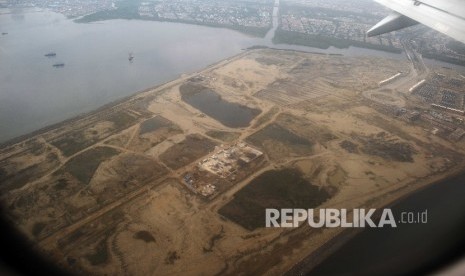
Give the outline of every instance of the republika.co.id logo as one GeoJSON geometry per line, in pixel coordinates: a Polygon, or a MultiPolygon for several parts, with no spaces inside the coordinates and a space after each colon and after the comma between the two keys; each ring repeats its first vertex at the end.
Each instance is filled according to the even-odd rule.
{"type": "Polygon", "coordinates": [[[359,228],[370,227],[374,228],[381,227],[391,227],[395,228],[399,224],[408,224],[427,223],[427,210],[420,212],[400,212],[397,221],[391,209],[388,208],[382,209],[379,220],[374,219],[373,216],[377,210],[375,209],[353,209],[349,212],[348,209],[340,209],[322,208],[317,212],[313,209],[266,209],[265,216],[266,214],[265,223],[266,227],[297,227],[303,223],[307,222],[310,227],[317,228],[327,227],[328,228],[342,227],[347,228],[359,228]]]}

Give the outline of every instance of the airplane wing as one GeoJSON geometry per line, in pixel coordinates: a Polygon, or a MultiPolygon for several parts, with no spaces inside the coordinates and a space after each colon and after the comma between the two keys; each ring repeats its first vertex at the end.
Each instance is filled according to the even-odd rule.
{"type": "Polygon", "coordinates": [[[447,35],[465,44],[465,0],[377,0],[375,1],[393,10],[392,14],[385,18],[373,27],[367,33],[368,36],[373,36],[389,32],[407,27],[415,24],[420,23],[447,35]]]}

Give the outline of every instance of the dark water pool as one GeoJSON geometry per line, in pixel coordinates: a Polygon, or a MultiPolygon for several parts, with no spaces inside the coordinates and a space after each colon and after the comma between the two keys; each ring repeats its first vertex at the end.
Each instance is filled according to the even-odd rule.
{"type": "Polygon", "coordinates": [[[182,100],[197,109],[228,127],[235,128],[247,127],[254,118],[261,112],[259,109],[255,109],[236,103],[229,102],[225,100],[216,92],[210,89],[197,84],[187,83],[180,87],[180,89],[182,100]]]}

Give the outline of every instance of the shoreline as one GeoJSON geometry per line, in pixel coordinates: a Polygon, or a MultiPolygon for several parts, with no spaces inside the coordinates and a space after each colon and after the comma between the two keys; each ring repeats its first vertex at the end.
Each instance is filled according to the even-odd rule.
{"type": "MultiPolygon", "coordinates": [[[[163,86],[177,81],[181,79],[183,75],[193,76],[194,75],[210,69],[220,63],[234,59],[250,51],[266,49],[281,51],[288,51],[300,53],[308,53],[318,55],[340,56],[344,56],[344,54],[334,53],[324,53],[307,50],[280,48],[257,44],[256,44],[249,47],[241,49],[240,53],[218,61],[192,72],[182,73],[178,77],[133,93],[105,104],[90,111],[75,115],[67,119],[39,128],[28,133],[17,136],[0,142],[0,151],[7,147],[31,139],[32,137],[40,135],[55,128],[59,128],[68,123],[72,123],[88,116],[94,115],[106,109],[112,108],[144,93],[159,89],[163,86]]],[[[302,46],[295,44],[288,44],[292,46],[302,46]]],[[[374,50],[376,51],[385,52],[380,50],[374,50]]],[[[363,50],[368,48],[359,48],[363,50]]],[[[281,44],[273,44],[277,46],[281,44]]],[[[373,50],[372,48],[367,50],[373,50]]]]}
{"type": "Polygon", "coordinates": [[[286,51],[323,55],[342,56],[342,54],[321,53],[317,52],[292,49],[284,49],[271,47],[264,45],[255,45],[241,49],[241,52],[237,54],[224,59],[220,60],[198,70],[191,72],[183,73],[175,78],[139,91],[134,92],[130,95],[115,100],[101,106],[93,110],[76,115],[62,121],[48,125],[28,133],[0,142],[0,151],[8,147],[28,140],[52,130],[60,128],[66,124],[75,122],[79,120],[84,119],[89,116],[95,115],[107,109],[115,108],[119,105],[136,98],[144,93],[153,92],[158,92],[155,90],[160,90],[163,86],[174,85],[178,82],[186,78],[192,77],[205,71],[211,70],[216,66],[223,62],[228,62],[252,51],[263,49],[286,51]]]}
{"type": "MultiPolygon", "coordinates": [[[[322,245],[318,247],[285,272],[283,274],[287,276],[294,275],[302,275],[310,273],[321,264],[333,255],[352,239],[365,231],[369,231],[369,227],[364,228],[341,228],[342,230],[322,245]]],[[[385,199],[379,207],[375,208],[376,212],[374,215],[375,220],[379,218],[381,209],[391,208],[417,194],[431,187],[465,174],[465,162],[462,161],[460,165],[450,173],[442,173],[439,175],[432,176],[430,180],[420,184],[414,189],[415,184],[409,184],[395,190],[411,189],[411,191],[404,191],[397,197],[389,199],[385,199]],[[441,178],[442,174],[446,174],[446,175],[441,178]]],[[[423,180],[421,179],[413,181],[414,183],[423,180]]],[[[365,208],[373,208],[372,206],[368,206],[365,208]]]]}
{"type": "Polygon", "coordinates": [[[65,124],[72,123],[90,116],[94,115],[107,109],[113,108],[123,103],[140,94],[148,92],[153,89],[157,89],[160,85],[161,86],[166,84],[174,80],[170,80],[157,86],[138,91],[128,96],[124,96],[123,98],[117,99],[101,106],[93,110],[76,115],[69,118],[56,123],[51,124],[28,133],[12,138],[0,143],[0,151],[7,147],[12,146],[19,143],[24,142],[35,137],[43,134],[49,131],[63,127],[65,124]]]}
{"type": "MultiPolygon", "coordinates": [[[[73,155],[57,156],[60,166],[65,165],[70,159],[90,149],[109,144],[126,152],[146,153],[146,148],[139,140],[140,126],[147,117],[160,115],[178,124],[186,135],[194,133],[202,135],[209,129],[223,129],[213,118],[200,116],[197,110],[181,102],[178,86],[184,82],[195,79],[197,75],[202,81],[212,79],[207,85],[231,95],[231,100],[246,104],[250,99],[247,92],[260,91],[261,86],[266,87],[276,79],[280,79],[287,72],[294,68],[297,61],[313,60],[321,62],[327,61],[330,66],[340,58],[332,59],[338,54],[322,53],[315,53],[290,49],[271,49],[261,52],[261,48],[257,45],[256,49],[243,49],[236,54],[206,66],[198,70],[183,74],[176,74],[176,78],[140,91],[102,106],[94,110],[46,127],[34,132],[27,134],[23,141],[46,143],[57,138],[61,138],[74,131],[87,128],[99,120],[106,120],[102,116],[110,115],[122,111],[130,111],[140,115],[138,123],[127,124],[120,128],[118,133],[112,133],[113,137],[107,136],[103,126],[98,130],[103,130],[96,139],[92,138],[91,143],[73,155]],[[257,80],[254,89],[244,90],[238,88],[230,93],[226,85],[231,77],[238,80],[246,81],[250,79],[257,80]],[[279,61],[282,66],[281,71],[275,72],[274,64],[279,61]],[[270,79],[257,77],[255,70],[270,79]],[[248,70],[249,75],[243,73],[244,68],[248,70]],[[308,55],[296,54],[301,52],[308,53],[308,55]],[[140,148],[130,147],[137,144],[140,148]],[[223,67],[218,73],[216,69],[223,67]],[[264,63],[270,63],[265,68],[264,63]],[[272,58],[279,57],[277,61],[272,58]],[[149,115],[145,115],[146,109],[149,115]]],[[[333,206],[341,208],[345,206],[355,208],[378,208],[395,205],[414,194],[428,187],[446,181],[464,172],[465,164],[462,157],[463,151],[458,152],[454,150],[456,146],[449,143],[445,146],[438,141],[434,140],[443,146],[430,153],[436,155],[440,158],[431,162],[426,153],[415,159],[419,164],[394,163],[389,159],[385,162],[375,163],[365,155],[352,159],[342,146],[338,146],[338,140],[328,146],[325,136],[317,137],[316,140],[329,147],[326,153],[320,145],[321,155],[318,150],[313,157],[307,156],[301,160],[292,160],[281,158],[270,160],[270,166],[294,164],[313,174],[316,163],[336,167],[319,176],[324,177],[336,177],[325,183],[342,187],[344,180],[350,176],[350,188],[339,195],[334,194],[334,199],[323,204],[320,208],[333,206]],[[376,163],[378,167],[370,174],[390,178],[376,188],[371,188],[372,181],[360,182],[364,168],[371,170],[376,163]],[[414,169],[418,168],[420,172],[412,174],[409,168],[414,169]],[[343,175],[345,168],[350,174],[343,176],[338,175],[342,171],[343,175]],[[451,150],[443,154],[438,151],[443,148],[451,150]],[[350,159],[353,163],[343,162],[350,159]],[[450,158],[444,161],[443,156],[450,158]],[[292,161],[303,161],[297,164],[292,161]],[[402,171],[397,173],[394,169],[402,171]]],[[[271,235],[255,240],[244,241],[243,252],[238,258],[239,266],[230,269],[240,271],[244,268],[254,269],[268,273],[277,272],[290,274],[294,271],[307,271],[316,267],[364,229],[360,228],[352,228],[320,229],[323,231],[313,231],[308,227],[302,227],[295,232],[287,231],[279,234],[276,239],[271,235]],[[270,248],[274,252],[278,252],[273,258],[282,257],[281,261],[275,266],[269,268],[269,259],[265,257],[267,253],[265,248],[270,248]],[[256,252],[264,257],[258,262],[252,258],[256,252]],[[282,242],[286,245],[283,249],[273,248],[282,242]],[[261,245],[257,246],[257,240],[261,245]]],[[[316,110],[308,115],[295,110],[290,107],[283,108],[284,115],[278,120],[277,116],[269,119],[270,123],[289,123],[290,131],[299,128],[307,128],[303,121],[312,121],[316,127],[326,127],[332,122],[327,118],[331,118],[338,123],[332,128],[327,128],[329,133],[339,133],[338,138],[347,140],[346,125],[354,125],[354,121],[365,114],[376,114],[381,113],[365,103],[360,106],[355,104],[348,106],[347,112],[340,109],[339,103],[346,103],[348,99],[358,99],[359,94],[354,93],[351,98],[342,98],[333,103],[330,98],[320,104],[329,104],[328,109],[322,115],[316,110]],[[351,117],[346,119],[348,113],[351,117]],[[283,121],[287,118],[292,120],[283,121]]],[[[227,229],[224,243],[218,243],[218,250],[225,250],[225,258],[229,256],[236,258],[237,245],[229,242],[240,234],[244,234],[237,224],[214,216],[211,221],[212,225],[226,225],[227,229]]],[[[384,130],[406,140],[420,139],[424,132],[418,133],[412,127],[405,125],[399,126],[400,130],[394,129],[394,125],[386,124],[384,130]],[[403,138],[402,131],[414,131],[411,138],[403,138]]],[[[13,196],[21,196],[29,191],[40,193],[40,186],[44,194],[50,192],[48,180],[55,182],[55,178],[51,178],[44,182],[39,179],[27,182],[22,190],[13,196]]],[[[220,200],[211,203],[212,211],[216,214],[214,208],[232,200],[237,191],[247,185],[248,181],[243,181],[233,189],[229,189],[220,200]]],[[[364,131],[379,133],[378,122],[385,117],[375,120],[367,120],[362,122],[357,129],[361,138],[368,136],[364,131]]],[[[196,201],[194,197],[191,201],[183,201],[183,192],[176,194],[166,191],[163,197],[170,196],[180,209],[187,208],[196,201]]],[[[80,215],[94,214],[96,209],[84,209],[73,214],[72,227],[84,227],[81,223],[86,223],[80,215]]],[[[94,184],[103,183],[106,178],[102,170],[94,172],[94,184]]],[[[361,68],[368,64],[376,64],[381,63],[374,58],[367,58],[360,62],[353,62],[361,68]]],[[[303,74],[294,74],[295,82],[290,83],[293,85],[313,73],[314,67],[303,74]]],[[[40,212],[30,209],[25,209],[24,217],[35,224],[36,216],[30,215],[40,212]]],[[[181,170],[175,169],[173,176],[182,183],[182,174],[192,168],[185,166],[181,170]]],[[[211,212],[204,212],[202,207],[195,212],[197,219],[213,217],[211,212]]],[[[166,165],[168,159],[160,158],[159,152],[166,152],[166,148],[157,148],[154,158],[166,165]]],[[[391,70],[398,69],[400,65],[391,65],[396,59],[381,61],[391,70]]],[[[240,132],[243,138],[256,132],[257,128],[253,127],[240,132]]],[[[187,268],[189,264],[189,258],[184,258],[178,263],[179,268],[187,268]]],[[[62,230],[57,230],[51,226],[45,234],[61,235],[62,230]]],[[[256,106],[268,108],[271,104],[257,100],[256,106]]],[[[385,79],[391,72],[383,72],[383,74],[375,75],[376,79],[385,79]]],[[[22,228],[38,237],[28,225],[23,223],[22,228]]],[[[24,143],[20,143],[13,146],[12,152],[20,150],[24,143]]],[[[175,160],[184,153],[180,152],[170,156],[170,159],[175,160]]],[[[188,244],[184,250],[196,249],[202,250],[194,245],[188,244]]],[[[202,239],[208,240],[213,233],[206,231],[202,239]]],[[[50,250],[61,250],[52,243],[48,246],[50,250]]],[[[108,201],[96,202],[100,208],[112,200],[108,201]]],[[[169,235],[176,237],[185,233],[173,233],[169,230],[169,235]]],[[[183,137],[177,135],[173,143],[178,143],[183,137]]],[[[423,143],[417,150],[421,153],[425,151],[423,143]]],[[[199,229],[195,228],[185,232],[198,233],[199,229]]],[[[24,164],[31,165],[30,158],[25,158],[24,164]]],[[[206,260],[204,264],[215,264],[214,260],[206,260]]],[[[302,133],[307,137],[315,137],[310,133],[302,133]]],[[[342,68],[336,67],[334,72],[341,72],[342,68]]],[[[107,163],[113,167],[118,168],[118,164],[107,163]]],[[[58,154],[67,149],[58,149],[58,154]]],[[[256,177],[257,172],[247,177],[256,177]]],[[[162,201],[155,204],[164,205],[162,201]]],[[[63,230],[64,235],[70,234],[63,230]]],[[[309,104],[307,108],[315,107],[309,104]]],[[[82,142],[78,136],[77,142],[82,142]]],[[[155,233],[165,233],[161,230],[155,233]]],[[[106,209],[105,214],[111,211],[106,209]]],[[[134,262],[135,268],[139,265],[134,262]]],[[[412,154],[409,150],[406,154],[412,154]]],[[[225,261],[230,262],[228,257],[225,261]]],[[[44,151],[43,156],[48,153],[44,151]]],[[[373,218],[377,217],[376,213],[373,218]]]]}
{"type": "MultiPolygon", "coordinates": [[[[137,91],[130,93],[130,95],[111,101],[90,111],[73,115],[66,119],[50,124],[43,126],[29,132],[10,138],[5,139],[4,141],[0,141],[0,150],[6,147],[20,142],[24,140],[27,140],[36,135],[39,135],[54,128],[61,127],[62,124],[71,123],[79,119],[92,114],[106,108],[112,107],[131,98],[132,97],[147,90],[156,89],[158,85],[163,85],[177,79],[171,79],[169,81],[153,86],[141,91],[137,91]]],[[[465,69],[465,65],[459,65],[434,58],[430,61],[444,63],[437,66],[444,66],[448,64],[455,66],[461,66],[461,68],[465,69]]],[[[377,51],[381,53],[389,53],[391,52],[378,49],[373,49],[355,46],[351,46],[347,48],[343,48],[343,50],[347,50],[351,47],[367,50],[377,51]]],[[[264,46],[270,49],[294,51],[300,51],[296,49],[286,49],[278,48],[279,46],[284,44],[274,44],[270,46],[264,46]]],[[[35,13],[46,11],[54,12],[48,9],[34,8],[27,8],[23,10],[30,10],[35,13]]],[[[199,24],[184,22],[175,22],[180,24],[197,25],[199,24]]],[[[162,22],[164,21],[137,19],[134,19],[136,20],[145,21],[162,22]]],[[[302,52],[308,52],[317,54],[321,54],[310,50],[302,50],[302,52]]],[[[233,28],[223,27],[219,26],[217,27],[238,31],[233,28]]],[[[0,10],[11,10],[11,8],[0,8],[0,10]]],[[[214,26],[204,25],[200,24],[199,26],[212,27],[216,27],[214,26]]],[[[298,44],[288,44],[291,46],[301,46],[298,44]]],[[[336,55],[343,55],[341,54],[337,54],[325,53],[323,54],[336,55]]],[[[111,19],[114,20],[130,20],[128,19],[111,19]]],[[[268,41],[264,41],[262,45],[266,45],[268,41]]],[[[326,51],[324,48],[320,50],[326,51]]],[[[8,130],[4,132],[8,134],[8,130]]],[[[7,13],[0,13],[1,15],[7,13]]],[[[171,22],[170,20],[165,22],[171,22]]],[[[204,68],[199,70],[206,69],[204,68]]]]}
{"type": "Polygon", "coordinates": [[[4,150],[6,148],[29,140],[52,130],[61,128],[67,124],[75,122],[97,114],[104,111],[117,107],[117,106],[138,98],[140,96],[145,93],[154,93],[158,92],[166,86],[165,88],[175,85],[179,82],[214,68],[223,62],[228,62],[256,49],[242,49],[240,53],[237,54],[213,63],[193,72],[182,73],[175,78],[139,91],[137,91],[132,94],[110,102],[90,111],[82,113],[56,123],[51,124],[28,133],[12,138],[0,143],[0,150],[4,150]]]}

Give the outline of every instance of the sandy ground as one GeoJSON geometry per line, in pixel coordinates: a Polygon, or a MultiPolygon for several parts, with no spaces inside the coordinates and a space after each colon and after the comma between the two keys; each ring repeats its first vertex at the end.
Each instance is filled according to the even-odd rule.
{"type": "Polygon", "coordinates": [[[259,228],[251,231],[218,214],[218,210],[233,199],[235,194],[263,172],[280,167],[297,167],[311,183],[332,192],[332,196],[319,207],[344,208],[380,208],[420,188],[463,170],[464,141],[454,142],[430,133],[433,127],[406,122],[382,112],[374,106],[373,96],[382,93],[377,83],[400,71],[407,72],[397,83],[389,83],[390,104],[411,108],[409,98],[399,93],[418,77],[407,63],[377,58],[352,58],[270,50],[252,50],[213,65],[204,70],[146,91],[119,103],[1,149],[0,160],[3,174],[9,176],[21,173],[27,177],[3,188],[1,200],[10,210],[18,228],[56,261],[73,270],[105,274],[147,275],[282,274],[342,232],[342,229],[311,229],[305,226],[294,229],[271,229],[259,228]],[[240,132],[239,142],[275,122],[312,143],[312,154],[304,156],[293,154],[291,146],[266,137],[258,147],[279,149],[282,155],[266,153],[264,165],[213,198],[202,197],[184,184],[183,175],[193,170],[204,156],[177,170],[168,168],[159,157],[175,145],[182,144],[187,135],[195,134],[220,144],[225,142],[207,135],[208,130],[240,132]],[[202,85],[218,93],[223,100],[263,111],[249,125],[255,127],[231,128],[181,100],[179,86],[194,79],[202,85]],[[83,171],[67,166],[88,150],[102,147],[114,149],[117,153],[83,171]],[[372,151],[366,144],[380,136],[388,152],[391,144],[409,145],[412,161],[398,160],[372,151]],[[141,123],[160,115],[172,123],[172,127],[162,127],[141,135],[141,123]],[[345,140],[357,146],[356,152],[350,152],[341,146],[345,140]],[[268,111],[278,105],[278,112],[261,121],[268,111]],[[44,166],[44,160],[52,160],[55,166],[44,166]],[[332,139],[321,136],[322,130],[332,135],[332,139]],[[82,181],[90,171],[91,177],[88,183],[82,181]],[[73,143],[83,146],[69,151],[73,143]],[[139,164],[154,164],[145,169],[139,164]],[[139,237],[145,232],[145,240],[139,237]]]}

